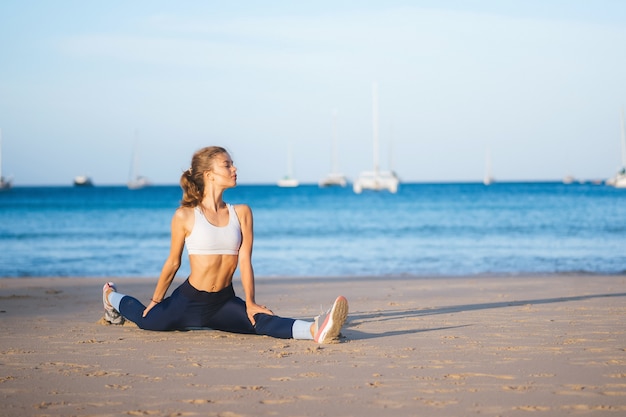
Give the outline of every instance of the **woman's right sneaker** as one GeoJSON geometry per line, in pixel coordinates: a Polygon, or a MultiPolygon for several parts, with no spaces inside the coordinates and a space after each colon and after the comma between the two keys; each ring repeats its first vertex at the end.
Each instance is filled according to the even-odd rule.
{"type": "Polygon", "coordinates": [[[335,301],[331,309],[315,318],[316,329],[314,333],[314,340],[320,344],[329,342],[330,340],[338,338],[342,327],[347,319],[348,311],[348,302],[346,298],[340,295],[335,301]]]}
{"type": "Polygon", "coordinates": [[[112,291],[117,292],[115,284],[112,282],[106,282],[103,287],[103,303],[105,312],[104,317],[105,320],[112,324],[124,324],[124,318],[109,302],[107,298],[108,293],[112,291]]]}

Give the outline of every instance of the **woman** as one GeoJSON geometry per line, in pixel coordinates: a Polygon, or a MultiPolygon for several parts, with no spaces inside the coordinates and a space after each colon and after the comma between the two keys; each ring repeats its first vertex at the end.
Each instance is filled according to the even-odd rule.
{"type": "Polygon", "coordinates": [[[312,339],[319,343],[324,343],[338,337],[348,313],[348,301],[342,296],[338,297],[329,311],[317,317],[314,322],[277,317],[268,307],[256,303],[254,274],[251,260],[253,241],[253,221],[251,209],[246,205],[229,205],[222,200],[225,189],[236,187],[237,171],[228,152],[223,148],[214,146],[201,149],[193,155],[191,167],[182,174],[180,182],[183,192],[181,205],[173,216],[171,224],[171,246],[151,300],[147,307],[133,297],[118,293],[114,284],[108,281],[103,288],[103,300],[106,320],[114,324],[122,324],[125,318],[148,330],[183,330],[195,328],[207,328],[238,333],[267,335],[279,338],[312,339]],[[170,298],[165,296],[181,264],[182,253],[186,244],[188,253],[191,272],[187,280],[172,292],[170,298]],[[245,296],[245,301],[235,295],[231,281],[238,265],[245,296]]]}

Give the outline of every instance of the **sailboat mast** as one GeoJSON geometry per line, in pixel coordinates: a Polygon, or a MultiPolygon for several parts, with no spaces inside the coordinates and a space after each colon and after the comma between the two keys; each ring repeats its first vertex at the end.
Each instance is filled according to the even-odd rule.
{"type": "Polygon", "coordinates": [[[491,184],[492,180],[491,156],[491,154],[490,147],[487,147],[485,151],[485,170],[483,182],[486,186],[487,185],[491,184]]]}
{"type": "Polygon", "coordinates": [[[338,173],[338,162],[337,129],[337,110],[334,110],[332,116],[332,134],[333,138],[332,147],[332,173],[338,173]]]}
{"type": "Polygon", "coordinates": [[[379,171],[379,158],[378,151],[379,153],[378,144],[378,92],[377,83],[373,83],[372,90],[372,102],[373,138],[373,156],[374,170],[377,174],[379,171]]]}
{"type": "Polygon", "coordinates": [[[288,178],[292,178],[293,177],[293,173],[292,158],[293,160],[292,151],[292,144],[290,140],[288,143],[288,152],[287,159],[288,157],[287,166],[287,170],[288,178]]]}
{"type": "Polygon", "coordinates": [[[622,109],[619,115],[620,120],[622,123],[622,168],[626,168],[626,127],[624,127],[624,109],[622,106],[622,109]]]}
{"type": "Polygon", "coordinates": [[[394,163],[393,156],[393,143],[394,137],[393,124],[390,128],[390,135],[388,151],[389,152],[388,161],[389,171],[393,172],[394,163]]]}
{"type": "Polygon", "coordinates": [[[139,130],[135,129],[134,136],[134,142],[133,153],[131,163],[130,176],[129,181],[134,181],[137,179],[138,173],[138,145],[139,140],[138,135],[138,131],[139,130]]]}

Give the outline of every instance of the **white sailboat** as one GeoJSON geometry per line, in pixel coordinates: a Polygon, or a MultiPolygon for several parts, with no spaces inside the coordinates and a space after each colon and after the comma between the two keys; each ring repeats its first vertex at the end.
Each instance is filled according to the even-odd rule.
{"type": "Polygon", "coordinates": [[[129,179],[127,183],[127,187],[132,190],[140,189],[150,185],[149,180],[145,177],[138,174],[139,168],[139,154],[138,150],[139,146],[138,134],[139,133],[135,132],[135,141],[132,158],[131,159],[131,165],[129,179]]]}
{"type": "Polygon", "coordinates": [[[332,153],[332,171],[326,177],[319,181],[319,186],[322,187],[336,186],[345,187],[347,184],[347,178],[343,174],[339,172],[338,167],[338,158],[337,135],[337,111],[334,111],[333,113],[332,134],[333,132],[332,153]]]}
{"type": "Polygon", "coordinates": [[[574,183],[576,179],[575,178],[573,175],[567,174],[562,180],[563,184],[567,184],[568,185],[574,183]]]}
{"type": "Polygon", "coordinates": [[[299,186],[299,181],[293,177],[293,163],[292,146],[290,141],[288,145],[287,164],[287,174],[282,178],[278,180],[277,185],[280,187],[295,187],[299,186]]]}
{"type": "Polygon", "coordinates": [[[2,175],[2,155],[1,150],[2,152],[2,132],[0,128],[0,190],[7,190],[11,188],[12,186],[12,178],[7,178],[2,175]]]}
{"type": "Polygon", "coordinates": [[[358,194],[367,189],[376,191],[387,190],[392,193],[396,193],[399,185],[399,179],[393,170],[385,171],[380,170],[379,166],[378,131],[378,96],[377,85],[375,82],[372,89],[373,91],[373,165],[373,171],[363,171],[353,184],[353,191],[358,194]]]}
{"type": "Polygon", "coordinates": [[[615,174],[615,176],[606,181],[606,184],[613,186],[617,188],[626,188],[626,131],[624,119],[624,109],[622,108],[620,113],[621,131],[621,158],[622,166],[620,170],[615,174]]]}

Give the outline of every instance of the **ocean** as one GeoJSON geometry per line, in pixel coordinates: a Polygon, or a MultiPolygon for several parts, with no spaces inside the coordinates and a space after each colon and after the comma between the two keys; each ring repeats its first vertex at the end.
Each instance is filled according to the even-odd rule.
{"type": "MultiPolygon", "coordinates": [[[[316,184],[284,189],[271,185],[241,185],[224,193],[228,203],[246,203],[253,209],[255,234],[253,264],[257,277],[414,276],[418,277],[544,274],[626,274],[626,191],[602,185],[547,183],[496,183],[490,186],[474,183],[454,184],[401,184],[398,193],[368,192],[358,195],[349,188],[319,188],[316,184]]],[[[169,250],[170,219],[180,201],[181,191],[178,186],[153,186],[138,190],[128,190],[125,186],[97,187],[18,187],[0,193],[0,277],[157,277],[169,250]]],[[[186,253],[178,276],[186,276],[189,272],[186,253]]]]}

